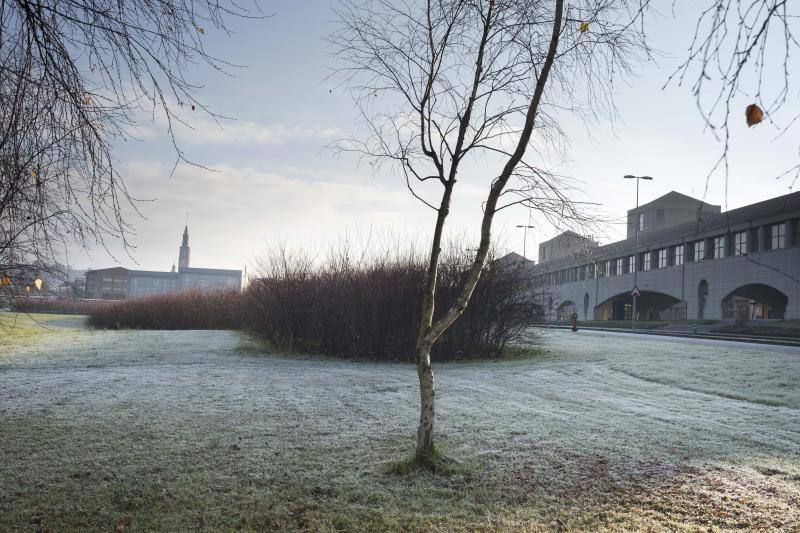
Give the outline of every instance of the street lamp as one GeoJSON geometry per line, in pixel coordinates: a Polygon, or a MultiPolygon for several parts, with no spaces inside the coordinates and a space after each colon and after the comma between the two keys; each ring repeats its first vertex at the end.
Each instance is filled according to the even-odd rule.
{"type": "Polygon", "coordinates": [[[639,267],[638,262],[639,225],[639,184],[640,180],[653,180],[653,178],[649,176],[641,176],[625,175],[624,179],[636,179],[636,198],[635,217],[634,221],[635,227],[635,239],[634,262],[634,286],[631,294],[632,296],[632,329],[636,330],[637,307],[637,303],[639,292],[637,282],[637,276],[639,267]]]}
{"type": "Polygon", "coordinates": [[[523,228],[524,230],[523,252],[523,256],[526,260],[527,258],[526,253],[526,249],[527,233],[528,229],[534,229],[535,227],[536,226],[528,225],[516,225],[516,228],[523,228]]]}

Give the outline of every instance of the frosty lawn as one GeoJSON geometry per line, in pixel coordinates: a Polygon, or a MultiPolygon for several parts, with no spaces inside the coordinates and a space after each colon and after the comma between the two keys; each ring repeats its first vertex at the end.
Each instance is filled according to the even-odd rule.
{"type": "Polygon", "coordinates": [[[294,528],[327,529],[622,529],[699,527],[793,529],[800,525],[800,354],[741,347],[697,346],[677,342],[557,331],[545,334],[544,352],[507,361],[437,364],[438,442],[455,461],[443,473],[403,472],[398,465],[413,452],[418,396],[414,365],[375,364],[266,354],[260,344],[235,332],[113,332],[63,329],[0,346],[0,528],[108,529],[232,529],[294,528]]]}

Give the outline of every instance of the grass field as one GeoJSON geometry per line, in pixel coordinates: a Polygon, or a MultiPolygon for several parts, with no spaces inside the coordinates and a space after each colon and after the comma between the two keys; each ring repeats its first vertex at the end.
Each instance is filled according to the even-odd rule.
{"type": "Polygon", "coordinates": [[[68,335],[67,330],[74,330],[83,326],[87,317],[79,315],[30,313],[25,313],[6,311],[0,311],[0,347],[7,345],[10,351],[42,336],[57,333],[68,335]]]}
{"type": "Polygon", "coordinates": [[[0,347],[0,529],[194,530],[269,529],[354,530],[531,530],[752,529],[792,531],[800,527],[800,354],[737,346],[690,345],[668,339],[657,341],[594,333],[545,332],[543,352],[506,361],[437,364],[438,442],[450,460],[440,472],[405,471],[397,466],[412,452],[418,394],[414,367],[406,365],[345,362],[324,358],[271,355],[246,335],[233,332],[97,331],[67,328],[0,347]]]}

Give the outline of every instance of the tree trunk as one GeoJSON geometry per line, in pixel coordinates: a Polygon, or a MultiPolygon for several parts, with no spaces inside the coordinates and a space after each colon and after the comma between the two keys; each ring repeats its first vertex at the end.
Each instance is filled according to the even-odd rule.
{"type": "Polygon", "coordinates": [[[473,90],[465,116],[461,122],[458,141],[449,177],[445,182],[445,187],[437,218],[423,300],[419,334],[416,346],[416,360],[420,389],[420,417],[416,455],[416,460],[423,463],[432,459],[434,410],[434,378],[430,360],[431,349],[440,336],[459,318],[466,308],[484,267],[490,246],[492,224],[498,200],[517,165],[524,155],[531,137],[540,102],[557,52],[562,22],[564,0],[555,0],[555,16],[549,48],[533,94],[527,110],[525,122],[518,143],[499,176],[494,180],[484,207],[480,244],[466,281],[457,300],[445,314],[434,324],[433,320],[438,264],[444,222],[448,216],[452,192],[455,182],[462,144],[480,78],[484,45],[489,32],[488,17],[478,58],[473,90]]]}
{"type": "Polygon", "coordinates": [[[416,457],[417,461],[423,463],[427,462],[432,458],[433,446],[433,429],[435,406],[434,374],[430,362],[430,349],[422,346],[417,354],[417,370],[420,387],[420,418],[418,427],[416,457]]]}

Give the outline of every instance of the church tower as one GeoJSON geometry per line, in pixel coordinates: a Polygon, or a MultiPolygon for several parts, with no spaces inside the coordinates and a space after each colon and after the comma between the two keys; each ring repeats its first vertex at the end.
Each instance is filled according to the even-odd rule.
{"type": "Polygon", "coordinates": [[[180,271],[186,268],[189,268],[190,254],[190,250],[188,242],[188,225],[186,225],[183,233],[182,244],[179,253],[179,257],[178,270],[180,271]]]}

